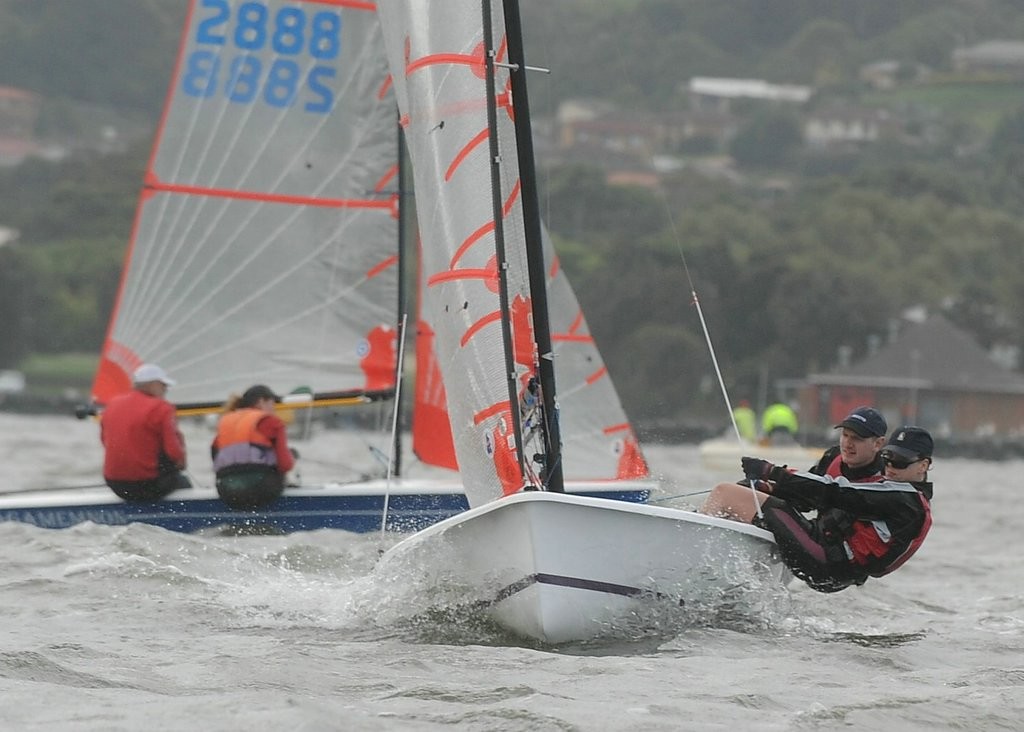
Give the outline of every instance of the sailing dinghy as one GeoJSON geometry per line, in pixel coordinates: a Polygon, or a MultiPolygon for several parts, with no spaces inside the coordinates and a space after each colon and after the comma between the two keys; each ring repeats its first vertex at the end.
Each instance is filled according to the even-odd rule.
{"type": "MultiPolygon", "coordinates": [[[[162,364],[178,383],[170,393],[182,415],[217,413],[229,395],[261,382],[284,394],[300,389],[303,396],[283,408],[330,407],[395,399],[398,380],[398,328],[404,308],[400,214],[401,198],[397,111],[374,4],[355,0],[192,0],[169,92],[147,169],[117,299],[94,382],[93,397],[98,407],[131,387],[130,374],[144,361],[162,364]]],[[[290,531],[320,529],[415,531],[469,507],[455,472],[447,478],[398,477],[291,487],[275,502],[256,511],[233,511],[208,486],[177,492],[157,503],[126,504],[105,488],[27,491],[0,496],[0,517],[58,529],[85,521],[112,524],[143,522],[182,532],[225,526],[242,531],[290,531]]],[[[570,474],[571,491],[631,501],[645,500],[652,486],[645,463],[569,285],[552,254],[547,272],[553,295],[565,304],[560,343],[565,379],[575,385],[580,440],[566,448],[578,452],[580,470],[570,474]]],[[[442,382],[429,350],[429,339],[420,339],[413,448],[423,463],[456,469],[442,382]]],[[[191,460],[208,460],[207,445],[191,445],[191,460]]],[[[431,333],[429,318],[422,320],[420,334],[431,333]]]]}
{"type": "Polygon", "coordinates": [[[500,625],[527,638],[556,643],[622,633],[651,604],[677,610],[703,598],[725,596],[747,587],[778,586],[784,572],[770,534],[755,527],[680,510],[565,494],[559,427],[569,433],[568,407],[557,410],[548,302],[532,166],[532,149],[517,5],[513,0],[448,0],[441,4],[407,0],[377,0],[414,174],[426,282],[423,306],[434,329],[440,369],[448,390],[448,408],[460,472],[471,509],[406,538],[383,555],[378,571],[423,573],[469,606],[483,606],[500,625]]]}

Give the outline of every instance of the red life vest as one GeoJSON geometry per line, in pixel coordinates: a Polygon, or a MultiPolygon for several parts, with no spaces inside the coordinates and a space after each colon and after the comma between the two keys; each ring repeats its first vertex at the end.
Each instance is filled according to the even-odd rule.
{"type": "MultiPolygon", "coordinates": [[[[853,556],[851,560],[855,564],[866,567],[872,576],[880,576],[892,572],[908,560],[922,544],[930,529],[932,521],[929,502],[924,496],[918,493],[924,512],[924,519],[920,530],[905,550],[893,557],[886,559],[892,548],[887,538],[881,535],[874,522],[860,519],[853,520],[844,532],[846,545],[853,556]]],[[[838,454],[826,468],[826,475],[836,478],[843,476],[841,469],[842,460],[838,454]]],[[[872,483],[885,481],[885,475],[876,474],[855,481],[861,483],[872,483]]]]}
{"type": "Polygon", "coordinates": [[[846,542],[853,554],[853,562],[866,567],[871,575],[877,577],[890,573],[900,567],[916,552],[926,538],[932,523],[929,501],[919,492],[917,496],[921,503],[924,513],[922,524],[916,535],[902,552],[891,557],[892,546],[880,535],[873,522],[861,520],[854,520],[852,531],[846,542]]]}
{"type": "MultiPolygon", "coordinates": [[[[842,466],[842,455],[837,455],[826,468],[825,475],[835,478],[843,477],[842,466]]],[[[853,478],[849,478],[851,482],[860,483],[882,482],[885,478],[882,473],[877,472],[869,476],[853,478]]]]}
{"type": "Polygon", "coordinates": [[[825,474],[831,477],[835,478],[842,477],[841,468],[842,460],[841,455],[837,455],[828,466],[826,469],[825,474]]]}

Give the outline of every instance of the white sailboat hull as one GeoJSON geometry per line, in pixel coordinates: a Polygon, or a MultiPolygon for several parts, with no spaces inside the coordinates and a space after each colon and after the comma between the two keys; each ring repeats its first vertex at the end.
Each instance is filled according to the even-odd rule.
{"type": "Polygon", "coordinates": [[[777,590],[786,574],[770,533],[748,525],[681,510],[548,492],[525,492],[482,506],[441,522],[404,540],[385,555],[385,560],[434,562],[438,582],[450,581],[464,589],[466,603],[485,603],[493,620],[518,635],[552,644],[609,636],[631,635],[637,629],[629,627],[648,607],[656,605],[685,616],[688,605],[722,596],[758,576],[777,590]]]}

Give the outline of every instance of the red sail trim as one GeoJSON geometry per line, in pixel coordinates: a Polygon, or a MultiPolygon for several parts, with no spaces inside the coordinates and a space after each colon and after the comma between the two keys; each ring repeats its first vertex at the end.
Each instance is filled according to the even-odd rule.
{"type": "Polygon", "coordinates": [[[493,232],[495,228],[494,221],[489,221],[468,236],[458,248],[450,261],[449,266],[452,270],[456,268],[460,259],[474,244],[485,236],[493,232]]]}
{"type": "Polygon", "coordinates": [[[603,434],[608,435],[624,431],[631,432],[631,427],[629,423],[621,423],[616,425],[612,425],[602,429],[603,434]]]}
{"type": "Polygon", "coordinates": [[[508,422],[511,423],[511,418],[510,401],[506,400],[494,404],[474,414],[474,425],[478,425],[490,418],[505,413],[508,417],[508,422]]]}
{"type": "Polygon", "coordinates": [[[431,66],[448,64],[453,65],[463,65],[471,68],[484,66],[482,58],[478,56],[467,54],[435,54],[422,57],[408,63],[406,70],[406,77],[417,71],[431,66]]]}
{"type": "Polygon", "coordinates": [[[517,178],[515,183],[503,207],[503,216],[507,217],[519,196],[521,191],[521,184],[519,179],[517,178]]]}
{"type": "Polygon", "coordinates": [[[489,129],[485,128],[475,136],[460,150],[447,169],[444,177],[445,181],[450,181],[455,171],[458,167],[475,148],[488,139],[489,129]]]}
{"type": "Polygon", "coordinates": [[[650,475],[650,470],[644,458],[634,437],[631,435],[623,440],[622,451],[617,468],[617,479],[623,480],[645,478],[650,475]]]}
{"type": "Polygon", "coordinates": [[[377,93],[378,101],[384,98],[391,87],[393,83],[393,78],[391,74],[388,74],[385,79],[382,83],[377,93]]]}
{"type": "Polygon", "coordinates": [[[367,279],[371,279],[387,269],[397,264],[398,260],[398,255],[392,255],[381,262],[372,268],[367,273],[367,279]]]}
{"type": "Polygon", "coordinates": [[[551,265],[548,276],[552,279],[556,277],[558,272],[560,268],[560,261],[558,256],[553,256],[551,265]]]}
{"type": "Polygon", "coordinates": [[[394,179],[398,172],[399,166],[396,164],[389,168],[389,169],[374,186],[374,191],[379,193],[383,191],[388,184],[394,179]]]}
{"type": "Polygon", "coordinates": [[[395,369],[397,358],[396,342],[397,338],[397,333],[395,329],[387,326],[377,326],[366,334],[367,354],[360,360],[359,365],[365,377],[365,391],[395,389],[395,369]]]}
{"type": "Polygon", "coordinates": [[[575,334],[578,329],[583,325],[584,319],[583,314],[581,309],[577,314],[574,320],[569,329],[569,332],[575,334]]]}
{"type": "Polygon", "coordinates": [[[594,383],[607,375],[608,371],[606,367],[603,366],[585,379],[585,380],[588,385],[594,383]]]}
{"type": "MultiPolygon", "coordinates": [[[[459,261],[466,252],[483,237],[494,231],[495,225],[493,221],[489,221],[472,233],[458,248],[452,258],[449,265],[451,269],[455,269],[459,261]]],[[[520,182],[517,180],[503,206],[503,216],[507,217],[509,214],[520,194],[521,189],[520,182]]]]}
{"type": "Polygon", "coordinates": [[[356,199],[334,199],[266,193],[164,183],[158,180],[155,175],[149,173],[146,177],[146,187],[165,192],[233,199],[332,208],[358,208],[392,210],[392,202],[388,200],[356,199]]]}
{"type": "Polygon", "coordinates": [[[460,340],[460,345],[463,347],[483,328],[496,322],[500,322],[501,316],[500,312],[496,311],[481,318],[471,325],[463,334],[460,340]]]}
{"type": "Polygon", "coordinates": [[[107,403],[115,396],[128,391],[132,388],[131,376],[136,368],[142,364],[142,360],[132,349],[117,341],[108,335],[102,351],[100,362],[95,376],[92,391],[92,397],[95,402],[102,405],[107,403]]]}
{"type": "Polygon", "coordinates": [[[413,450],[420,460],[430,465],[456,470],[458,466],[447,408],[446,394],[442,376],[434,349],[434,332],[427,321],[418,319],[415,344],[416,373],[412,422],[413,450]]]}
{"type": "Polygon", "coordinates": [[[553,333],[551,337],[553,341],[562,342],[587,343],[593,343],[593,337],[585,334],[559,333],[553,333]]]}
{"type": "Polygon", "coordinates": [[[490,269],[461,269],[441,272],[429,277],[427,282],[428,286],[434,286],[445,282],[472,279],[493,279],[494,275],[494,271],[490,269]]]}

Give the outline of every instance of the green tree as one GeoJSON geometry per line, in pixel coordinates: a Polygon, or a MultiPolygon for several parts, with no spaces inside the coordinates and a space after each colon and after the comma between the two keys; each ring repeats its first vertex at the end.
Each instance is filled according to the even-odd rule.
{"type": "Polygon", "coordinates": [[[755,168],[767,168],[778,167],[789,161],[802,143],[802,134],[800,122],[795,112],[783,107],[767,106],[741,125],[730,146],[730,153],[740,165],[755,168]]]}
{"type": "Polygon", "coordinates": [[[0,246],[0,368],[12,368],[17,366],[23,357],[29,353],[31,347],[28,330],[29,326],[26,297],[26,291],[31,283],[20,250],[12,245],[0,246]]]}

